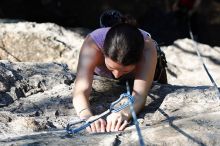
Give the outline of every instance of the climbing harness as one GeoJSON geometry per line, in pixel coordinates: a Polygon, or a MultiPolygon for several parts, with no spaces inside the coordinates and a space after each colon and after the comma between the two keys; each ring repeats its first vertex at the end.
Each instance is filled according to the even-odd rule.
{"type": "Polygon", "coordinates": [[[208,70],[208,69],[205,64],[201,56],[200,52],[198,48],[198,44],[197,41],[195,41],[192,31],[190,23],[190,19],[188,17],[188,24],[189,32],[191,39],[195,42],[195,46],[197,54],[197,55],[199,58],[203,66],[203,67],[207,74],[210,80],[211,81],[215,91],[216,91],[216,93],[218,97],[219,103],[220,101],[220,92],[218,88],[216,83],[211,75],[208,70]]]}
{"type": "Polygon", "coordinates": [[[160,83],[163,84],[167,84],[167,72],[166,74],[167,63],[165,54],[161,49],[155,40],[154,42],[156,46],[157,52],[157,62],[154,78],[154,82],[160,83]]]}
{"type": "MultiPolygon", "coordinates": [[[[129,105],[130,109],[133,119],[136,129],[139,139],[140,146],[144,146],[145,145],[143,140],[143,136],[142,136],[138,121],[137,120],[136,114],[134,110],[133,103],[132,104],[131,100],[129,100],[129,105]]],[[[126,82],[127,93],[126,96],[129,97],[131,96],[132,97],[131,93],[130,95],[130,90],[128,82],[126,82]]]]}
{"type": "Polygon", "coordinates": [[[111,113],[115,113],[120,111],[124,109],[130,105],[131,103],[131,106],[134,102],[134,97],[125,93],[124,93],[122,94],[121,94],[119,99],[111,103],[110,108],[106,111],[99,115],[94,119],[86,121],[85,120],[81,120],[73,123],[68,123],[66,129],[67,133],[69,134],[73,134],[77,133],[82,130],[89,126],[94,122],[99,119],[110,114],[111,113]],[[125,98],[128,98],[128,101],[117,107],[116,105],[123,99],[125,98]],[[83,124],[79,127],[75,128],[73,128],[76,124],[80,124],[81,123],[85,123],[83,124]]]}

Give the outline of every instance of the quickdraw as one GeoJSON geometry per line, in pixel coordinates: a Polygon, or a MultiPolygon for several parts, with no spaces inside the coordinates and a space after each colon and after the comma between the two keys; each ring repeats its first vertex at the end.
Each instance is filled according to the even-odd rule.
{"type": "Polygon", "coordinates": [[[137,132],[139,139],[140,146],[144,146],[145,145],[143,139],[139,125],[138,121],[137,120],[136,113],[135,113],[133,105],[135,101],[133,96],[130,94],[130,90],[128,82],[126,82],[127,93],[124,93],[120,95],[120,98],[112,103],[111,104],[109,109],[98,116],[95,119],[87,121],[83,120],[77,121],[79,122],[69,123],[67,126],[66,130],[68,134],[75,134],[79,132],[89,126],[94,122],[99,119],[111,113],[119,112],[120,111],[124,109],[129,106],[134,122],[137,132]],[[128,98],[128,101],[124,103],[118,107],[115,106],[124,98],[128,98]],[[84,121],[84,124],[79,127],[75,128],[72,127],[77,124],[83,123],[84,121]]]}
{"type": "Polygon", "coordinates": [[[67,133],[70,134],[75,134],[79,132],[89,126],[94,122],[99,119],[110,114],[111,113],[115,113],[120,111],[124,109],[129,106],[129,105],[134,103],[134,97],[129,94],[125,93],[121,94],[119,99],[111,103],[110,108],[106,111],[99,115],[94,119],[86,121],[85,120],[81,120],[73,123],[68,123],[66,129],[67,133]],[[128,101],[117,107],[116,106],[122,99],[126,99],[124,98],[128,98],[128,101]],[[75,128],[73,127],[77,124],[81,124],[79,123],[85,123],[83,124],[79,127],[75,128]]]}

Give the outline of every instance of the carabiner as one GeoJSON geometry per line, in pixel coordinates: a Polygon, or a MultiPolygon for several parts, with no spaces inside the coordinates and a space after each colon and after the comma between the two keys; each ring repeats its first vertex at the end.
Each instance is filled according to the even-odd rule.
{"type": "Polygon", "coordinates": [[[134,98],[131,94],[130,96],[129,87],[127,83],[127,93],[124,93],[120,95],[119,99],[118,99],[110,104],[110,108],[106,111],[99,115],[94,119],[86,121],[85,120],[77,121],[79,122],[69,123],[67,125],[66,130],[68,134],[73,134],[77,133],[82,130],[89,126],[94,122],[99,119],[111,113],[111,112],[114,113],[118,112],[124,109],[129,106],[129,105],[134,103],[134,98]],[[123,99],[125,98],[128,98],[127,102],[124,103],[118,107],[116,107],[116,103],[117,104],[123,99]],[[86,122],[79,127],[75,128],[70,128],[73,126],[82,122],[86,122]]]}

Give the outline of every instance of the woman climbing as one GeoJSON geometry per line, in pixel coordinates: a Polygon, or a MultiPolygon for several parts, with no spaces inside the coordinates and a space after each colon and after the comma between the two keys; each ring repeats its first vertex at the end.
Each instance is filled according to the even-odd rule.
{"type": "MultiPolygon", "coordinates": [[[[134,103],[134,108],[136,113],[140,112],[145,104],[147,94],[153,81],[154,80],[160,83],[167,83],[165,68],[166,63],[164,54],[162,52],[156,53],[160,49],[150,35],[150,34],[136,27],[134,19],[130,19],[130,17],[124,17],[119,11],[111,10],[103,13],[100,18],[100,24],[102,28],[97,29],[90,33],[85,39],[81,48],[77,70],[77,74],[73,94],[73,105],[78,116],[82,119],[90,120],[97,116],[93,115],[90,108],[89,99],[94,74],[123,81],[128,80],[133,82],[133,87],[132,94],[137,102],[134,103]],[[162,58],[157,55],[161,56],[162,53],[162,58]]],[[[103,132],[118,131],[122,130],[126,127],[131,117],[129,107],[117,113],[111,113],[106,119],[100,119],[93,123],[87,130],[90,132],[103,132]]]]}

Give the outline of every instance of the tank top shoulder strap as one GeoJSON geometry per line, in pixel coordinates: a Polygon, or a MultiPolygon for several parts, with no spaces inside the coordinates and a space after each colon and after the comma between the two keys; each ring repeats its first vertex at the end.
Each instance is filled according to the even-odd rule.
{"type": "Polygon", "coordinates": [[[108,31],[110,28],[108,27],[106,28],[100,28],[95,30],[89,34],[90,36],[95,42],[101,51],[102,51],[104,45],[104,41],[106,37],[106,35],[108,31]]]}
{"type": "MultiPolygon", "coordinates": [[[[109,31],[110,27],[106,27],[108,28],[100,28],[95,30],[89,34],[90,36],[95,42],[101,51],[103,51],[104,41],[106,37],[107,32],[109,31]]],[[[147,32],[141,29],[139,29],[142,34],[144,38],[145,39],[151,37],[151,35],[147,32]]]]}

